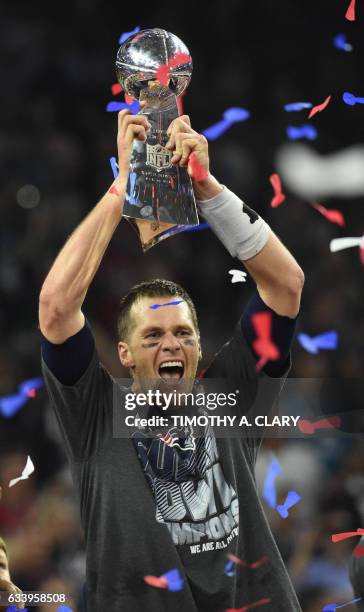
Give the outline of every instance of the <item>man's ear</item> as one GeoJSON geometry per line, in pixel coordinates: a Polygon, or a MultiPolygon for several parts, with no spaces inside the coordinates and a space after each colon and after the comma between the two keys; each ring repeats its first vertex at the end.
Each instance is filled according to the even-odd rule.
{"type": "Polygon", "coordinates": [[[135,366],[135,363],[131,354],[131,352],[128,344],[124,342],[120,341],[118,343],[118,352],[120,361],[124,368],[131,368],[135,366]]]}

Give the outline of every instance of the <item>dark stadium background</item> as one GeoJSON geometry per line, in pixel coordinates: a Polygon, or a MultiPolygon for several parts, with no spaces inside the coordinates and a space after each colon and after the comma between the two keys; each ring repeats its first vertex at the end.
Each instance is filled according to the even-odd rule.
{"type": "MultiPolygon", "coordinates": [[[[1,6],[0,33],[0,77],[2,93],[0,104],[0,396],[13,393],[21,381],[40,374],[37,304],[40,287],[52,262],[67,237],[113,182],[109,158],[116,154],[116,113],[105,113],[106,103],[114,98],[109,87],[116,81],[114,63],[120,34],[136,28],[161,27],[178,35],[188,46],[194,61],[193,79],[182,102],[197,132],[218,121],[226,108],[239,105],[251,111],[251,120],[233,126],[210,146],[211,172],[265,218],[303,267],[306,279],[298,330],[313,335],[334,329],[339,333],[338,349],[310,356],[295,341],[291,377],[332,381],[337,391],[330,396],[339,412],[359,406],[352,382],[363,376],[363,268],[356,248],[333,254],[328,250],[331,238],[364,234],[363,197],[327,199],[319,203],[342,211],[347,222],[344,230],[328,222],[304,200],[287,191],[287,200],[277,210],[269,207],[273,192],[268,178],[275,170],[276,151],[287,141],[286,126],[306,123],[307,113],[285,114],[283,104],[303,100],[319,103],[332,94],[330,105],[312,120],[320,135],[310,146],[325,155],[364,141],[364,107],[344,105],[341,97],[344,90],[363,96],[364,9],[357,1],[355,23],[345,20],[346,0],[256,1],[125,3],[79,0],[65,4],[8,2],[1,6]],[[341,31],[355,48],[350,54],[334,48],[333,37],[341,31]],[[33,194],[25,185],[33,185],[39,192],[39,203],[34,207],[33,194]]],[[[43,388],[13,419],[0,418],[0,484],[4,490],[0,504],[0,533],[8,542],[14,581],[24,590],[71,591],[76,603],[83,580],[84,558],[77,508],[59,434],[43,388]],[[20,474],[29,453],[37,467],[31,478],[8,490],[7,482],[20,474]]],[[[285,470],[278,484],[282,498],[291,486],[304,498],[284,521],[269,510],[268,515],[305,612],[317,612],[328,602],[345,602],[353,596],[347,576],[347,564],[356,539],[333,545],[330,534],[361,527],[364,510],[364,452],[361,437],[342,437],[318,437],[307,440],[266,440],[256,471],[260,488],[273,449],[285,470]]],[[[119,299],[133,283],[158,276],[182,283],[197,304],[205,362],[227,340],[251,293],[252,282],[232,284],[229,269],[241,267],[209,231],[185,233],[167,240],[143,255],[136,235],[125,220],[117,230],[83,307],[96,335],[101,359],[114,375],[127,375],[117,367],[115,316],[119,299]]],[[[332,405],[323,405],[323,413],[333,413],[332,405]]]]}

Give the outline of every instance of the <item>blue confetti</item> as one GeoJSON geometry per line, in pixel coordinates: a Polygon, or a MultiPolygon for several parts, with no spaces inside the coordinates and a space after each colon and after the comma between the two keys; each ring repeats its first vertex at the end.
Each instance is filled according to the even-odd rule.
{"type": "Polygon", "coordinates": [[[275,480],[278,475],[282,473],[282,469],[276,457],[273,457],[269,466],[266,478],[264,482],[263,489],[263,497],[269,505],[270,507],[275,508],[277,499],[275,484],[275,480]]]}
{"type": "Polygon", "coordinates": [[[235,123],[240,122],[247,120],[250,116],[250,112],[243,108],[239,107],[232,107],[224,111],[222,120],[205,129],[202,133],[209,140],[215,140],[220,136],[230,127],[235,123]]]}
{"type": "Polygon", "coordinates": [[[313,125],[309,124],[305,124],[301,127],[287,126],[287,135],[290,140],[296,140],[301,138],[311,140],[317,139],[317,130],[313,125]]]}
{"type": "Polygon", "coordinates": [[[29,399],[31,391],[38,389],[44,386],[43,378],[37,378],[31,379],[25,381],[18,386],[18,393],[0,397],[0,415],[6,418],[10,418],[16,414],[25,404],[29,399]]]}
{"type": "Polygon", "coordinates": [[[179,300],[175,301],[172,301],[167,303],[161,304],[155,304],[151,306],[148,307],[151,309],[157,309],[164,306],[168,306],[177,305],[183,302],[183,300],[179,300]]]}
{"type": "Polygon", "coordinates": [[[360,597],[346,603],[339,605],[335,603],[331,603],[324,606],[324,607],[321,612],[334,612],[338,609],[345,607],[351,604],[356,603],[362,600],[362,598],[360,597]]]}
{"type": "MultiPolygon", "coordinates": [[[[15,605],[6,608],[6,612],[19,612],[19,608],[15,605]]],[[[22,612],[28,612],[28,610],[29,609],[26,608],[22,609],[22,612]]]]}
{"type": "Polygon", "coordinates": [[[138,100],[134,100],[130,105],[125,102],[112,101],[107,104],[106,109],[107,112],[117,112],[121,110],[127,109],[128,110],[133,114],[138,114],[140,110],[140,104],[138,100]]]}
{"type": "Polygon", "coordinates": [[[289,509],[295,505],[302,499],[300,495],[298,493],[294,491],[289,491],[287,495],[286,499],[283,505],[277,505],[276,508],[278,512],[282,518],[286,518],[289,516],[288,511],[289,509]]]}
{"type": "Polygon", "coordinates": [[[283,109],[287,112],[294,112],[299,111],[305,109],[309,109],[312,107],[312,103],[308,102],[297,102],[293,103],[286,104],[283,109]]]}
{"type": "Polygon", "coordinates": [[[57,612],[73,612],[71,608],[67,606],[63,605],[62,605],[57,608],[57,612]]]}
{"type": "Polygon", "coordinates": [[[343,95],[343,101],[348,105],[353,106],[358,103],[360,104],[364,104],[364,98],[362,97],[357,97],[353,94],[349,92],[344,92],[343,95]]]}
{"type": "Polygon", "coordinates": [[[341,33],[337,35],[336,35],[333,40],[334,45],[337,49],[347,51],[349,52],[353,50],[353,49],[352,45],[346,42],[346,35],[341,33]]]}
{"type": "Polygon", "coordinates": [[[135,195],[135,186],[136,178],[137,176],[135,172],[130,172],[129,176],[130,184],[129,204],[131,205],[135,205],[136,204],[135,195]]]}
{"type": "Polygon", "coordinates": [[[298,334],[297,339],[301,346],[308,352],[312,354],[319,354],[319,349],[332,350],[336,350],[338,343],[338,335],[336,331],[329,331],[311,338],[309,335],[302,333],[298,334]]]}
{"type": "Polygon", "coordinates": [[[173,569],[160,576],[166,579],[168,584],[168,587],[167,587],[169,591],[174,592],[181,591],[184,585],[184,580],[177,569],[173,569]]]}
{"type": "Polygon", "coordinates": [[[111,157],[109,161],[110,161],[111,166],[114,178],[114,179],[118,177],[119,171],[117,162],[115,157],[111,157]]]}
{"type": "Polygon", "coordinates": [[[126,32],[122,33],[119,39],[119,43],[120,45],[124,43],[130,36],[134,35],[140,31],[140,27],[139,26],[135,26],[137,27],[133,30],[129,32],[126,32]]]}
{"type": "Polygon", "coordinates": [[[206,229],[210,228],[209,227],[208,223],[204,223],[194,226],[185,226],[186,229],[182,230],[184,231],[191,232],[198,231],[206,229]]]}
{"type": "Polygon", "coordinates": [[[231,560],[229,560],[226,564],[224,568],[224,572],[227,576],[231,577],[236,575],[236,571],[232,569],[234,568],[234,562],[231,560]]]}

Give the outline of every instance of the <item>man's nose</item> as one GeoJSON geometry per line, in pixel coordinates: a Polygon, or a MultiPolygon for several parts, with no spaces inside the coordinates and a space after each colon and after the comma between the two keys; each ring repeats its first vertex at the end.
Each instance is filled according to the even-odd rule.
{"type": "Polygon", "coordinates": [[[170,333],[165,334],[163,338],[162,345],[162,350],[169,351],[177,351],[181,349],[181,347],[180,343],[178,339],[173,333],[169,332],[170,333]]]}

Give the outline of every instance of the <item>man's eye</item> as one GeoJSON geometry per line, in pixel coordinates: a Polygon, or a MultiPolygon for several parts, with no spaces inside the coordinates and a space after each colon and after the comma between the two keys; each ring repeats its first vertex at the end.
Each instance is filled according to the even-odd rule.
{"type": "Polygon", "coordinates": [[[156,332],[151,332],[148,334],[147,334],[146,338],[157,338],[159,334],[159,333],[155,331],[156,332]]]}
{"type": "Polygon", "coordinates": [[[190,335],[190,332],[187,330],[181,330],[177,333],[180,335],[190,335]]]}

